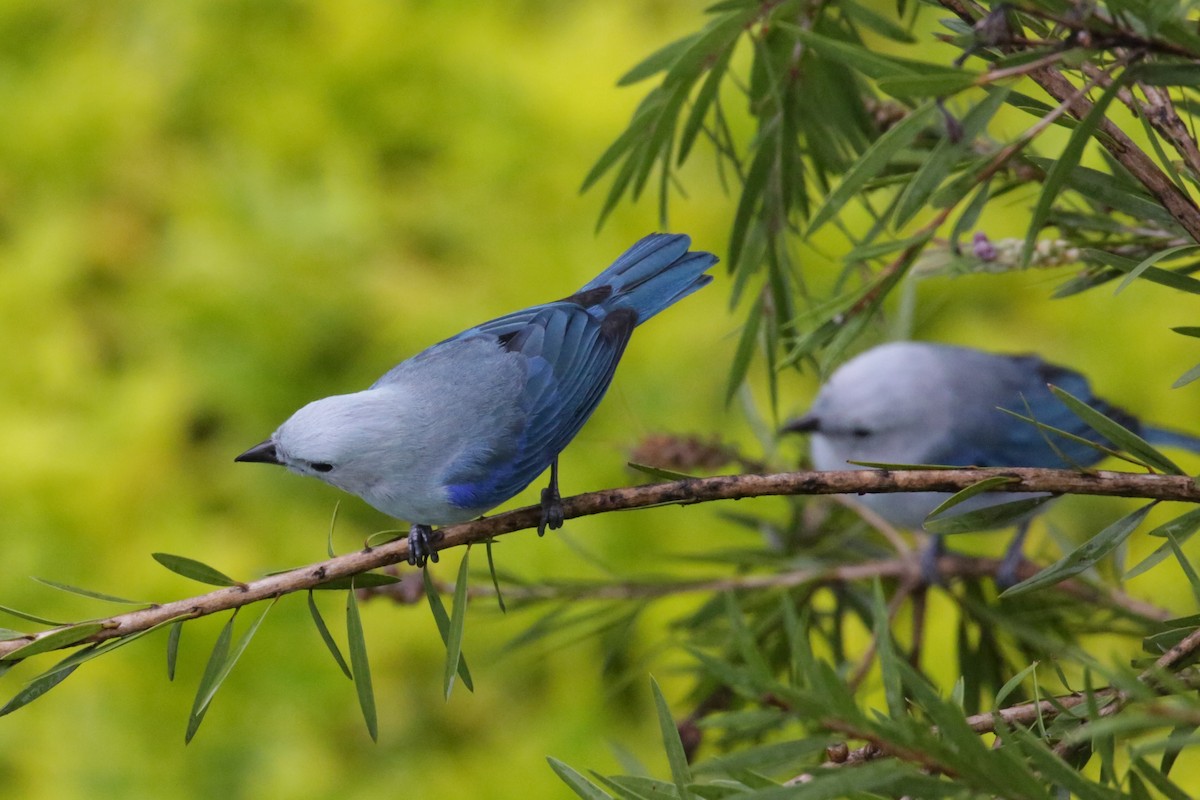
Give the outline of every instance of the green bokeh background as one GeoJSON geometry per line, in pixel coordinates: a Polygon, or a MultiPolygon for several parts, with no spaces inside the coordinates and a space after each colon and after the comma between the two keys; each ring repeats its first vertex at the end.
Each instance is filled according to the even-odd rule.
{"type": "MultiPolygon", "coordinates": [[[[604,193],[577,194],[582,176],[627,120],[641,93],[614,87],[617,76],[658,46],[700,26],[701,3],[134,2],[86,3],[11,0],[0,6],[0,433],[8,451],[0,477],[0,603],[71,621],[115,611],[28,581],[31,574],[137,599],[168,601],[199,590],[149,559],[155,550],[191,555],[244,579],[322,558],[334,503],[343,500],[334,546],[343,553],[392,521],[326,486],[232,459],[309,399],[364,387],[399,359],[480,320],[575,290],[635,239],[658,226],[653,201],[620,208],[598,234],[594,228],[604,193]]],[[[0,786],[12,797],[376,797],[551,797],[567,793],[545,764],[545,755],[610,772],[619,768],[608,742],[618,742],[665,775],[645,675],[652,670],[675,699],[686,684],[665,623],[685,600],[666,605],[627,637],[624,664],[605,663],[606,642],[592,639],[504,649],[534,618],[474,607],[465,641],[478,689],[441,698],[442,648],[427,609],[370,601],[363,608],[382,731],[377,745],[365,733],[352,687],[324,652],[300,597],[278,603],[214,703],[197,738],[185,748],[183,735],[194,689],[221,619],[187,624],[176,681],[166,680],[162,634],[89,664],[38,703],[0,720],[0,786]]],[[[915,332],[921,337],[1041,353],[1089,371],[1107,396],[1161,421],[1195,429],[1196,389],[1166,390],[1197,356],[1191,342],[1165,332],[1168,325],[1195,324],[1193,307],[1156,286],[1050,302],[1051,275],[924,281],[915,332]]],[[[761,455],[739,408],[724,406],[725,375],[739,327],[727,308],[728,281],[720,280],[638,332],[606,402],[563,458],[564,493],[628,483],[626,452],[647,431],[715,432],[761,455]]],[[[748,532],[719,525],[714,508],[671,508],[571,522],[560,536],[509,536],[496,550],[502,566],[529,578],[602,575],[586,552],[628,574],[667,566],[670,554],[753,542],[748,532]]],[[[702,162],[684,171],[688,197],[673,206],[671,229],[692,233],[697,246],[722,253],[734,202],[702,162]]],[[[1096,530],[1115,506],[1067,502],[1055,518],[1070,530],[1096,530]]],[[[1156,574],[1132,592],[1187,611],[1189,593],[1156,574]]],[[[800,410],[812,395],[814,378],[787,375],[782,411],[800,410]]],[[[341,637],[342,597],[320,598],[341,637]]],[[[9,695],[35,671],[23,666],[2,681],[9,695]]],[[[764,499],[738,509],[772,511],[781,501],[764,499]]],[[[451,580],[458,556],[445,558],[438,577],[451,580]]]]}

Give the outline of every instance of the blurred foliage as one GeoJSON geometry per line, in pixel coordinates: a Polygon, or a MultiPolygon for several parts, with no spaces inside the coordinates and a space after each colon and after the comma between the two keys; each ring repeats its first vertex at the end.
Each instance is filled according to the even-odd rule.
{"type": "MultiPolygon", "coordinates": [[[[1171,395],[1169,382],[1197,360],[1194,339],[1162,332],[1168,325],[1195,331],[1187,280],[1195,235],[1097,147],[1095,128],[1066,116],[1024,142],[1057,101],[1033,99],[1025,59],[1045,57],[1076,80],[1090,62],[1129,89],[1152,68],[1190,120],[1195,14],[1190,4],[1108,3],[1137,36],[1183,50],[1152,49],[1131,67],[1104,39],[1092,50],[1070,32],[1107,33],[1067,4],[1026,5],[989,29],[909,3],[717,3],[700,32],[700,6],[649,0],[630,4],[305,2],[43,3],[13,1],[0,8],[0,104],[0,330],[8,345],[0,371],[0,431],[16,459],[0,475],[6,604],[62,620],[104,616],[114,607],[21,579],[29,574],[148,602],[197,594],[198,569],[176,559],[166,571],[149,553],[193,556],[237,581],[323,557],[334,503],[343,499],[332,546],[344,553],[394,522],[322,485],[230,461],[306,400],[364,386],[401,358],[474,322],[573,290],[657,222],[724,256],[730,273],[635,336],[610,396],[562,459],[566,494],[639,480],[621,468],[627,456],[671,469],[788,468],[798,455],[774,442],[777,412],[804,407],[821,372],[869,339],[908,335],[1041,354],[1089,372],[1104,395],[1153,419],[1194,429],[1195,385],[1171,395]],[[1141,278],[1121,293],[1075,292],[1138,270],[1141,278]],[[612,83],[660,79],[643,101],[612,83]],[[986,62],[1018,70],[1008,79],[978,82],[986,62]]],[[[0,719],[0,784],[37,797],[173,797],[562,796],[560,776],[580,794],[721,796],[757,789],[784,795],[1042,796],[1049,782],[1082,796],[1173,796],[1200,768],[1162,729],[1194,730],[1195,702],[1181,692],[1167,704],[1131,680],[1139,642],[1157,654],[1194,628],[1195,597],[1181,546],[1196,528],[1166,526],[1167,542],[1135,533],[1072,594],[1048,590],[999,601],[985,578],[920,592],[893,578],[843,580],[840,568],[872,570],[897,558],[893,544],[835,500],[771,499],[718,508],[654,509],[577,521],[548,537],[507,536],[493,548],[504,615],[479,550],[467,584],[450,553],[433,575],[449,606],[437,620],[416,592],[373,588],[348,608],[340,591],[280,600],[250,641],[260,610],[153,633],[82,670],[35,704],[0,719]],[[1014,731],[1002,750],[960,726],[965,714],[1112,682],[1128,692],[1128,711],[1107,727],[1067,731],[1071,717],[1039,720],[1070,746],[1051,754],[1037,737],[1014,731]],[[827,744],[898,742],[927,758],[816,771],[827,744]],[[378,744],[359,716],[368,662],[378,744]],[[325,623],[360,691],[330,657],[314,618],[325,623]],[[469,659],[472,689],[444,652],[444,636],[469,659]],[[214,647],[239,659],[228,675],[205,670],[214,647]],[[1139,614],[1148,600],[1180,617],[1173,624],[1139,614]],[[1128,568],[1157,552],[1156,563],[1111,591],[1128,568]],[[811,791],[775,783],[817,772],[811,791]]],[[[1047,562],[1129,510],[1122,501],[1068,498],[1038,527],[1037,558],[1047,562]]],[[[1107,109],[1185,196],[1194,193],[1195,167],[1114,92],[1107,109]]],[[[963,549],[998,552],[995,537],[965,535],[963,549]]],[[[10,688],[38,674],[24,662],[4,676],[10,688]]],[[[1160,527],[1179,513],[1157,508],[1148,519],[1160,527]]]]}
{"type": "MultiPolygon", "coordinates": [[[[709,7],[705,27],[659,48],[623,75],[622,85],[654,80],[626,128],[596,162],[584,186],[610,181],[602,216],[654,185],[664,217],[681,169],[706,140],[736,200],[727,261],[745,320],[728,387],[737,396],[757,355],[766,361],[768,406],[778,408],[789,366],[814,367],[820,375],[889,324],[892,337],[912,334],[929,279],[1077,268],[1052,294],[1061,300],[1109,283],[1119,296],[1138,279],[1170,288],[1177,298],[1200,292],[1195,256],[1200,238],[1200,154],[1193,134],[1200,60],[1196,4],[1030,2],[869,5],[855,1],[761,3],[732,0],[709,7]],[[827,259],[800,258],[801,252],[837,254],[827,259]]],[[[1180,543],[1196,532],[1196,512],[1174,515],[1148,533],[1167,540],[1129,569],[1125,547],[1154,506],[1143,505],[1079,543],[1059,541],[1066,555],[998,599],[965,562],[944,592],[884,579],[889,547],[879,549],[872,526],[812,499],[786,523],[740,514],[736,521],[763,533],[779,550],[725,553],[746,572],[681,623],[697,676],[688,710],[659,711],[669,782],[661,770],[585,774],[558,763],[559,776],[581,797],[1187,797],[1196,782],[1195,732],[1200,716],[1190,665],[1197,650],[1195,619],[1137,605],[1112,591],[1168,562],[1194,593],[1182,607],[1194,611],[1200,578],[1180,543]],[[1049,598],[1035,591],[1080,574],[1100,595],[1049,598]],[[1150,658],[1135,657],[1138,639],[1150,658]]],[[[1085,406],[1075,412],[1134,454],[1147,449],[1085,406]]],[[[1103,340],[1113,356],[1143,352],[1136,339],[1110,329],[1103,340]]],[[[1009,349],[1019,335],[1007,327],[977,337],[994,349],[1009,349]]],[[[1153,468],[1180,471],[1152,450],[1153,468]]],[[[1060,326],[1089,312],[1059,312],[1060,326]]],[[[1193,367],[1175,383],[1183,387],[1200,375],[1193,367]]],[[[1114,305],[1097,316],[1111,326],[1117,313],[1114,305]]]]}

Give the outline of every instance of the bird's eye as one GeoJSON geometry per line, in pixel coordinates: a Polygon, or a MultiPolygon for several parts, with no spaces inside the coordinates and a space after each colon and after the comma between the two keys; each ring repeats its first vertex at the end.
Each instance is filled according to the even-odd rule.
{"type": "Polygon", "coordinates": [[[859,427],[852,430],[852,435],[859,438],[863,438],[871,435],[872,431],[866,428],[859,427]]]}
{"type": "Polygon", "coordinates": [[[312,462],[309,466],[315,471],[322,473],[328,473],[333,469],[333,465],[325,462],[312,462]]]}

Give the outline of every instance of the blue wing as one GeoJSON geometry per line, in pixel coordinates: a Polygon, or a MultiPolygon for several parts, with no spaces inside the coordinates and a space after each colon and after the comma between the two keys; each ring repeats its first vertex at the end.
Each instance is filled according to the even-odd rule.
{"type": "Polygon", "coordinates": [[[529,309],[494,320],[459,336],[494,336],[498,347],[524,357],[528,376],[520,400],[525,423],[513,447],[497,452],[490,459],[472,451],[451,465],[442,478],[452,503],[464,508],[489,508],[516,494],[543,472],[586,422],[606,391],[637,320],[633,312],[613,311],[601,317],[568,300],[529,309]]]}
{"type": "Polygon", "coordinates": [[[1020,466],[1054,468],[1087,467],[1100,461],[1105,454],[1092,447],[1003,412],[1000,407],[1042,424],[1108,447],[1114,446],[1089,427],[1049,390],[1048,384],[1056,385],[1136,433],[1140,433],[1141,425],[1137,419],[1121,409],[1093,396],[1088,380],[1078,372],[1045,362],[1033,356],[1006,357],[1011,367],[1004,375],[974,376],[983,380],[991,378],[1001,381],[991,413],[978,413],[957,429],[939,451],[931,454],[930,463],[984,466],[1020,466]]]}

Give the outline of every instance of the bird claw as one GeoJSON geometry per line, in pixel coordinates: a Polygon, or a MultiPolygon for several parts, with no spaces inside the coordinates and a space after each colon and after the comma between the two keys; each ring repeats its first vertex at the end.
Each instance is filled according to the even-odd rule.
{"type": "Polygon", "coordinates": [[[438,554],[433,546],[442,538],[440,532],[434,532],[430,526],[421,524],[413,524],[408,535],[408,564],[421,568],[425,566],[430,561],[436,563],[440,560],[438,554]]]}
{"type": "Polygon", "coordinates": [[[543,536],[546,529],[555,530],[561,528],[564,522],[564,513],[559,492],[555,485],[542,489],[541,496],[541,518],[539,522],[537,531],[539,536],[543,536]]]}

